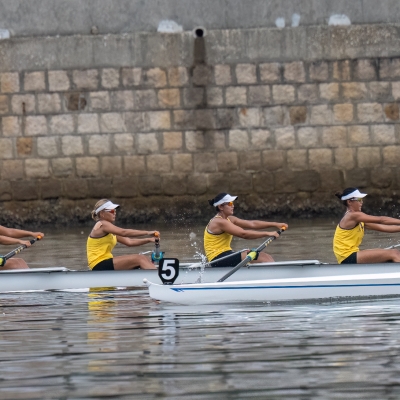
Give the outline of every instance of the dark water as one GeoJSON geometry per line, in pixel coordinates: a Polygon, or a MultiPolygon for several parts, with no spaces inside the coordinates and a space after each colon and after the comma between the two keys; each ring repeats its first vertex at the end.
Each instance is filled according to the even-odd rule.
{"type": "MultiPolygon", "coordinates": [[[[205,306],[190,307],[159,304],[149,299],[146,290],[127,291],[28,292],[0,294],[0,399],[96,399],[109,398],[132,399],[290,399],[400,399],[400,299],[363,302],[310,304],[304,305],[272,304],[205,306]]],[[[277,260],[316,258],[322,261],[334,261],[331,250],[334,221],[320,221],[291,221],[289,230],[270,245],[269,250],[277,260]]],[[[33,267],[59,265],[82,269],[86,266],[84,256],[85,242],[89,229],[78,229],[48,232],[45,239],[24,252],[23,256],[33,267]]],[[[191,259],[201,246],[202,227],[194,226],[178,230],[161,229],[163,250],[182,259],[191,259]]],[[[384,247],[398,242],[396,235],[368,234],[365,243],[369,246],[384,247]]],[[[248,242],[236,241],[234,248],[244,248],[248,242]]],[[[117,250],[121,255],[128,250],[121,247],[117,250]]]]}

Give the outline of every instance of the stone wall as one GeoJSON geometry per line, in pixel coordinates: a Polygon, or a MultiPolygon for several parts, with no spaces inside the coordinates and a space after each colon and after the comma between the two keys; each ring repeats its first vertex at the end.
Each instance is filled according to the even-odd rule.
{"type": "MultiPolygon", "coordinates": [[[[205,200],[223,190],[240,195],[242,208],[249,215],[259,216],[279,212],[293,215],[331,213],[340,207],[331,195],[335,190],[354,185],[363,188],[384,202],[395,204],[400,186],[399,162],[400,148],[399,100],[400,96],[400,56],[385,57],[382,49],[382,56],[335,59],[320,58],[308,60],[294,54],[293,60],[259,59],[244,62],[240,59],[214,63],[207,56],[207,38],[192,40],[191,66],[183,58],[139,66],[122,63],[119,68],[94,62],[91,68],[39,68],[27,64],[26,69],[14,68],[0,73],[0,113],[1,117],[0,150],[0,196],[6,217],[22,221],[84,220],[96,200],[106,196],[125,204],[125,218],[144,220],[160,215],[172,217],[186,212],[192,217],[209,213],[205,200]]],[[[330,30],[330,36],[338,35],[344,28],[330,30]]],[[[245,37],[247,32],[239,32],[235,38],[245,37]]]]}

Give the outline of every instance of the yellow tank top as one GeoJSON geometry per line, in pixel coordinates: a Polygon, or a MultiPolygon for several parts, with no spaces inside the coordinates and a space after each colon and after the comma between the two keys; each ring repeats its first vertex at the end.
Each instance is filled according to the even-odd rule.
{"type": "Polygon", "coordinates": [[[360,222],[357,226],[352,229],[344,229],[340,227],[340,222],[336,228],[334,237],[333,242],[333,250],[339,264],[349,256],[353,253],[359,251],[359,246],[361,243],[364,236],[364,223],[360,222]]]}
{"type": "MultiPolygon", "coordinates": [[[[209,232],[208,228],[209,224],[208,224],[204,232],[204,246],[206,255],[209,261],[211,261],[220,254],[226,251],[232,250],[231,245],[232,237],[233,237],[230,233],[225,232],[218,234],[214,234],[209,232]]],[[[219,216],[212,218],[209,223],[215,218],[223,218],[219,216]]]]}
{"type": "Polygon", "coordinates": [[[117,242],[116,236],[110,233],[105,236],[98,238],[93,238],[89,236],[87,242],[87,255],[89,268],[93,269],[98,263],[107,259],[113,258],[112,251],[115,246],[117,242]]]}

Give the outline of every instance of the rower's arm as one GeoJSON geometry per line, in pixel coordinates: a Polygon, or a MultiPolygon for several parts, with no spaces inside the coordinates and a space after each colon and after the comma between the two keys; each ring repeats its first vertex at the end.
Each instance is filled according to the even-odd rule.
{"type": "MultiPolygon", "coordinates": [[[[40,232],[35,232],[22,230],[18,229],[8,228],[5,227],[0,225],[0,235],[5,236],[7,236],[11,238],[22,238],[31,236],[33,237],[40,236],[44,237],[44,234],[40,232]]],[[[11,243],[14,244],[16,243],[11,243]]]]}
{"type": "Polygon", "coordinates": [[[288,225],[285,223],[276,222],[272,222],[256,220],[245,220],[234,217],[235,218],[230,217],[230,218],[234,224],[244,229],[250,229],[257,230],[272,227],[279,229],[283,227],[288,228],[288,225]]]}
{"type": "Polygon", "coordinates": [[[269,236],[273,236],[278,237],[277,232],[258,231],[252,230],[244,230],[239,226],[227,220],[219,219],[215,219],[215,224],[219,230],[226,232],[234,236],[239,237],[245,239],[254,239],[263,238],[269,236]]]}
{"type": "Polygon", "coordinates": [[[155,235],[153,234],[157,231],[146,231],[140,230],[126,229],[120,228],[111,223],[107,221],[102,221],[102,225],[101,228],[103,232],[107,234],[109,233],[114,234],[118,236],[125,237],[125,238],[142,236],[151,235],[155,235]]]}
{"type": "Polygon", "coordinates": [[[351,212],[346,215],[347,222],[348,221],[352,221],[356,223],[363,222],[366,224],[372,224],[393,225],[400,225],[400,219],[388,217],[386,216],[373,216],[366,214],[362,212],[351,212]]]}
{"type": "Polygon", "coordinates": [[[116,235],[117,239],[118,242],[127,246],[132,247],[140,246],[146,244],[151,243],[155,241],[155,238],[134,239],[132,239],[125,237],[120,236],[116,235]]]}
{"type": "Polygon", "coordinates": [[[30,242],[28,241],[20,240],[20,239],[7,236],[4,236],[0,235],[0,244],[6,245],[17,244],[24,244],[28,246],[28,247],[30,246],[30,242]],[[26,244],[29,243],[29,246],[26,244]]]}
{"type": "Polygon", "coordinates": [[[393,233],[400,232],[400,225],[387,225],[372,223],[365,223],[365,229],[373,230],[382,232],[393,233]]]}

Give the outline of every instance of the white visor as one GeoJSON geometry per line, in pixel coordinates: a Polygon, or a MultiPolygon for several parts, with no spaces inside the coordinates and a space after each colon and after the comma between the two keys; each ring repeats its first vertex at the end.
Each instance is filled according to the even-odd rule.
{"type": "Polygon", "coordinates": [[[361,193],[358,189],[349,194],[341,197],[341,200],[348,200],[354,198],[363,198],[368,195],[363,193],[361,193]]]}
{"type": "Polygon", "coordinates": [[[225,203],[229,202],[234,201],[236,200],[238,196],[232,196],[228,194],[226,194],[223,198],[213,204],[213,206],[217,206],[222,204],[225,203]]]}
{"type": "Polygon", "coordinates": [[[111,210],[115,209],[120,206],[116,204],[115,204],[110,201],[107,202],[100,206],[95,210],[96,215],[101,211],[107,209],[107,210],[111,210]]]}

